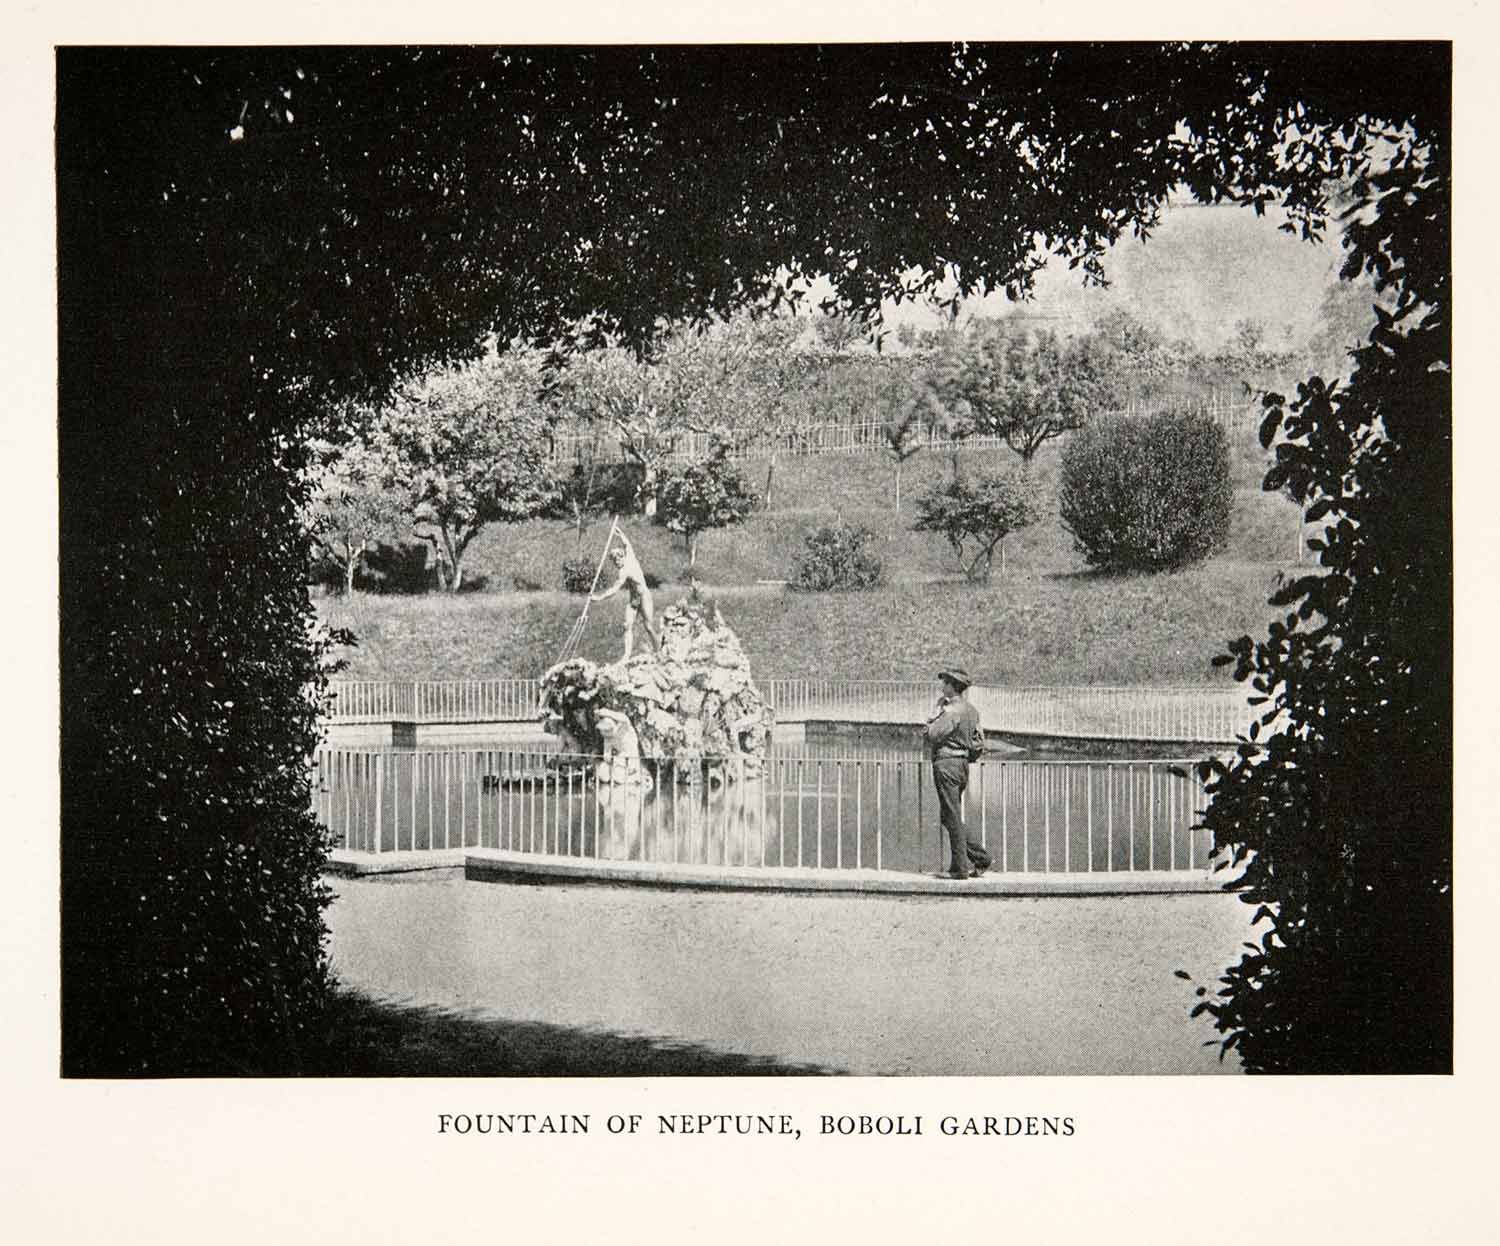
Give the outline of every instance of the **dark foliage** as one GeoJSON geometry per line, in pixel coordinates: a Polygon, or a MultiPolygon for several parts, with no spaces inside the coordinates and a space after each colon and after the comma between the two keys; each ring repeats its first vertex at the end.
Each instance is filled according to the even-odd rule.
{"type": "Polygon", "coordinates": [[[589,593],[594,587],[599,565],[597,561],[588,557],[574,557],[563,561],[561,581],[564,590],[570,593],[579,594],[589,593]]]}
{"type": "Polygon", "coordinates": [[[1382,311],[1346,388],[1331,388],[1317,377],[1300,386],[1294,402],[1270,395],[1261,439],[1268,446],[1281,435],[1264,487],[1289,490],[1326,529],[1317,547],[1323,570],[1286,583],[1270,603],[1286,612],[1257,644],[1242,636],[1224,659],[1251,685],[1264,713],[1230,762],[1205,765],[1214,799],[1205,823],[1242,873],[1243,894],[1265,931],[1200,1004],[1250,1070],[1283,1072],[1442,1073],[1453,1067],[1451,352],[1449,320],[1449,167],[1441,128],[1397,149],[1391,168],[1369,173],[1347,236],[1346,276],[1368,272],[1394,308],[1382,311]]]}
{"type": "MultiPolygon", "coordinates": [[[[342,592],[346,584],[346,570],[338,559],[320,550],[312,550],[309,559],[308,584],[330,592],[342,592]]],[[[361,588],[365,586],[363,562],[356,570],[354,581],[354,588],[361,588]]]]}
{"type": "MultiPolygon", "coordinates": [[[[431,565],[431,547],[418,540],[402,541],[375,541],[364,553],[354,572],[353,587],[359,591],[399,594],[423,594],[435,585],[435,577],[431,565]]],[[[346,583],[346,568],[337,560],[315,546],[311,554],[309,582],[336,592],[344,591],[346,583]]]]}
{"type": "Polygon", "coordinates": [[[1068,441],[1062,454],[1059,502],[1061,521],[1089,565],[1111,571],[1155,571],[1181,567],[1204,559],[1227,543],[1233,494],[1229,445],[1224,429],[1209,416],[1193,413],[1164,412],[1148,416],[1106,418],[1093,422],[1068,441]]]}
{"type": "MultiPolygon", "coordinates": [[[[1105,248],[1129,229],[1149,230],[1177,186],[1205,200],[1281,205],[1309,236],[1323,227],[1328,180],[1358,170],[1391,125],[1440,136],[1449,120],[1445,45],[858,45],[685,48],[194,48],[61,50],[57,82],[63,1070],[79,1075],[295,1070],[326,996],[321,835],[308,811],[319,689],[328,655],[309,610],[302,446],[330,412],[385,399],[399,378],[478,354],[483,340],[619,342],[648,351],[660,323],[784,297],[799,275],[829,274],[840,307],[870,316],[882,297],[924,294],[953,274],[956,292],[1027,288],[1046,250],[1097,278],[1105,248]]],[[[1444,748],[1419,730],[1446,693],[1440,584],[1417,580],[1428,614],[1395,615],[1375,568],[1382,540],[1404,557],[1402,520],[1360,516],[1349,569],[1330,567],[1331,644],[1387,659],[1399,703],[1421,708],[1384,750],[1444,748]]],[[[1379,414],[1397,451],[1367,485],[1388,506],[1415,481],[1443,506],[1448,406],[1428,405],[1409,429],[1395,407],[1428,382],[1417,369],[1386,367],[1382,346],[1334,409],[1339,421],[1379,414]]],[[[1354,1033],[1367,1016],[1431,1019],[1448,969],[1438,943],[1430,990],[1416,1001],[1345,991],[1326,1014],[1354,1033]]],[[[1317,714],[1295,694],[1288,712],[1302,716],[1274,770],[1321,776],[1301,810],[1324,811],[1356,770],[1299,766],[1317,714]]],[[[1430,828],[1446,828],[1442,788],[1388,767],[1385,812],[1421,808],[1430,828]]],[[[1290,904],[1342,888],[1342,875],[1267,873],[1261,890],[1290,904]]],[[[1417,254],[1404,221],[1392,262],[1443,266],[1447,217],[1417,254]]],[[[1388,201],[1383,225],[1447,208],[1419,187],[1414,208],[1388,201]]],[[[1343,967],[1376,964],[1395,936],[1337,955],[1343,967]]],[[[1397,897],[1414,887],[1411,862],[1399,852],[1385,863],[1397,897]]],[[[1445,527],[1424,552],[1445,575],[1452,547],[1445,527]]],[[[1359,831],[1357,819],[1315,824],[1328,837],[1359,831]]],[[[1410,920],[1444,921],[1444,893],[1410,920]]],[[[1387,904],[1394,929],[1414,930],[1401,903],[1387,904]]],[[[1385,244],[1371,234],[1359,247],[1376,264],[1385,244]]]]}
{"type": "Polygon", "coordinates": [[[803,591],[858,590],[874,588],[884,580],[884,563],[871,547],[878,538],[872,530],[861,525],[839,522],[819,528],[805,538],[804,548],[794,559],[789,578],[790,587],[803,591]]]}
{"type": "MultiPolygon", "coordinates": [[[[575,466],[564,491],[566,497],[583,499],[581,509],[584,516],[626,515],[638,512],[641,508],[644,472],[637,462],[602,462],[595,465],[591,481],[582,467],[575,466]]],[[[564,513],[570,518],[575,514],[570,505],[565,503],[564,513]]]]}
{"type": "Polygon", "coordinates": [[[399,542],[379,542],[365,555],[366,573],[363,579],[355,582],[378,592],[398,594],[422,594],[433,588],[436,583],[431,545],[422,541],[413,539],[399,542]]]}

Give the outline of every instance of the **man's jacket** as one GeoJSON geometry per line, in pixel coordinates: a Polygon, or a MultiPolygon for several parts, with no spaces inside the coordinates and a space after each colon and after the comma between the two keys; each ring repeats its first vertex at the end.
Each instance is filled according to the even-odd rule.
{"type": "Polygon", "coordinates": [[[975,751],[983,751],[983,734],[978,711],[966,698],[958,697],[949,701],[940,714],[926,725],[924,734],[932,759],[960,757],[967,762],[975,751]]]}

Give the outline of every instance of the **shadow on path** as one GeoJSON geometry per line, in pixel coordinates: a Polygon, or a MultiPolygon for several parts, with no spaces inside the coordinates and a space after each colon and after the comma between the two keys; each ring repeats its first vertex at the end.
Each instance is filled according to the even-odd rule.
{"type": "Polygon", "coordinates": [[[837,1070],[715,1050],[688,1043],[553,1025],[473,1016],[441,1008],[378,1001],[354,992],[338,991],[330,1003],[328,1055],[319,1068],[306,1070],[310,1075],[331,1077],[514,1076],[518,1077],[663,1076],[748,1076],[829,1075],[837,1070]]]}

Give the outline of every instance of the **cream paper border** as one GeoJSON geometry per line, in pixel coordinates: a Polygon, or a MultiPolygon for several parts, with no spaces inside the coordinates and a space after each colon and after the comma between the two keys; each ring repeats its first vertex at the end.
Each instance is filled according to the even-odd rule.
{"type": "Polygon", "coordinates": [[[61,1243],[544,1242],[1031,1240],[1098,1242],[1480,1242],[1494,1233],[1491,911],[1497,897],[1489,651],[1494,523],[1486,494],[1496,441],[1481,381],[1495,335],[1492,138],[1496,99],[1492,37],[1478,6],[1453,2],[1130,6],[763,3],[711,18],[694,6],[515,5],[262,3],[230,13],[180,1],[142,6],[62,5],[5,17],[0,86],[10,171],[6,186],[4,496],[18,597],[5,631],[5,901],[3,905],[5,1130],[0,1146],[0,1221],[12,1241],[61,1243]],[[1457,819],[1458,1073],[1451,1078],[1325,1079],[1122,1078],[230,1081],[122,1083],[62,1082],[56,1077],[56,744],[55,301],[52,250],[52,44],[66,43],[757,40],[943,38],[1154,38],[1191,37],[1451,38],[1455,40],[1457,349],[1457,819]],[[921,1139],[823,1140],[609,1138],[599,1126],[607,1114],[656,1111],[793,1112],[806,1131],[820,1113],[923,1114],[930,1133],[921,1139]],[[589,1112],[597,1126],[588,1138],[454,1139],[435,1136],[438,1111],[589,1112]],[[1072,1115],[1078,1132],[1068,1140],[957,1140],[931,1134],[931,1121],[945,1114],[1072,1115]]]}

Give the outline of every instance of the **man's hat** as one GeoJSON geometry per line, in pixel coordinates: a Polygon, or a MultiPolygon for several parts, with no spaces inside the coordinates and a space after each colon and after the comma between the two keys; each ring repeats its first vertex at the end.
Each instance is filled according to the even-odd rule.
{"type": "Polygon", "coordinates": [[[966,690],[973,682],[970,676],[963,668],[955,666],[943,668],[938,674],[938,678],[950,682],[961,691],[966,690]]]}

